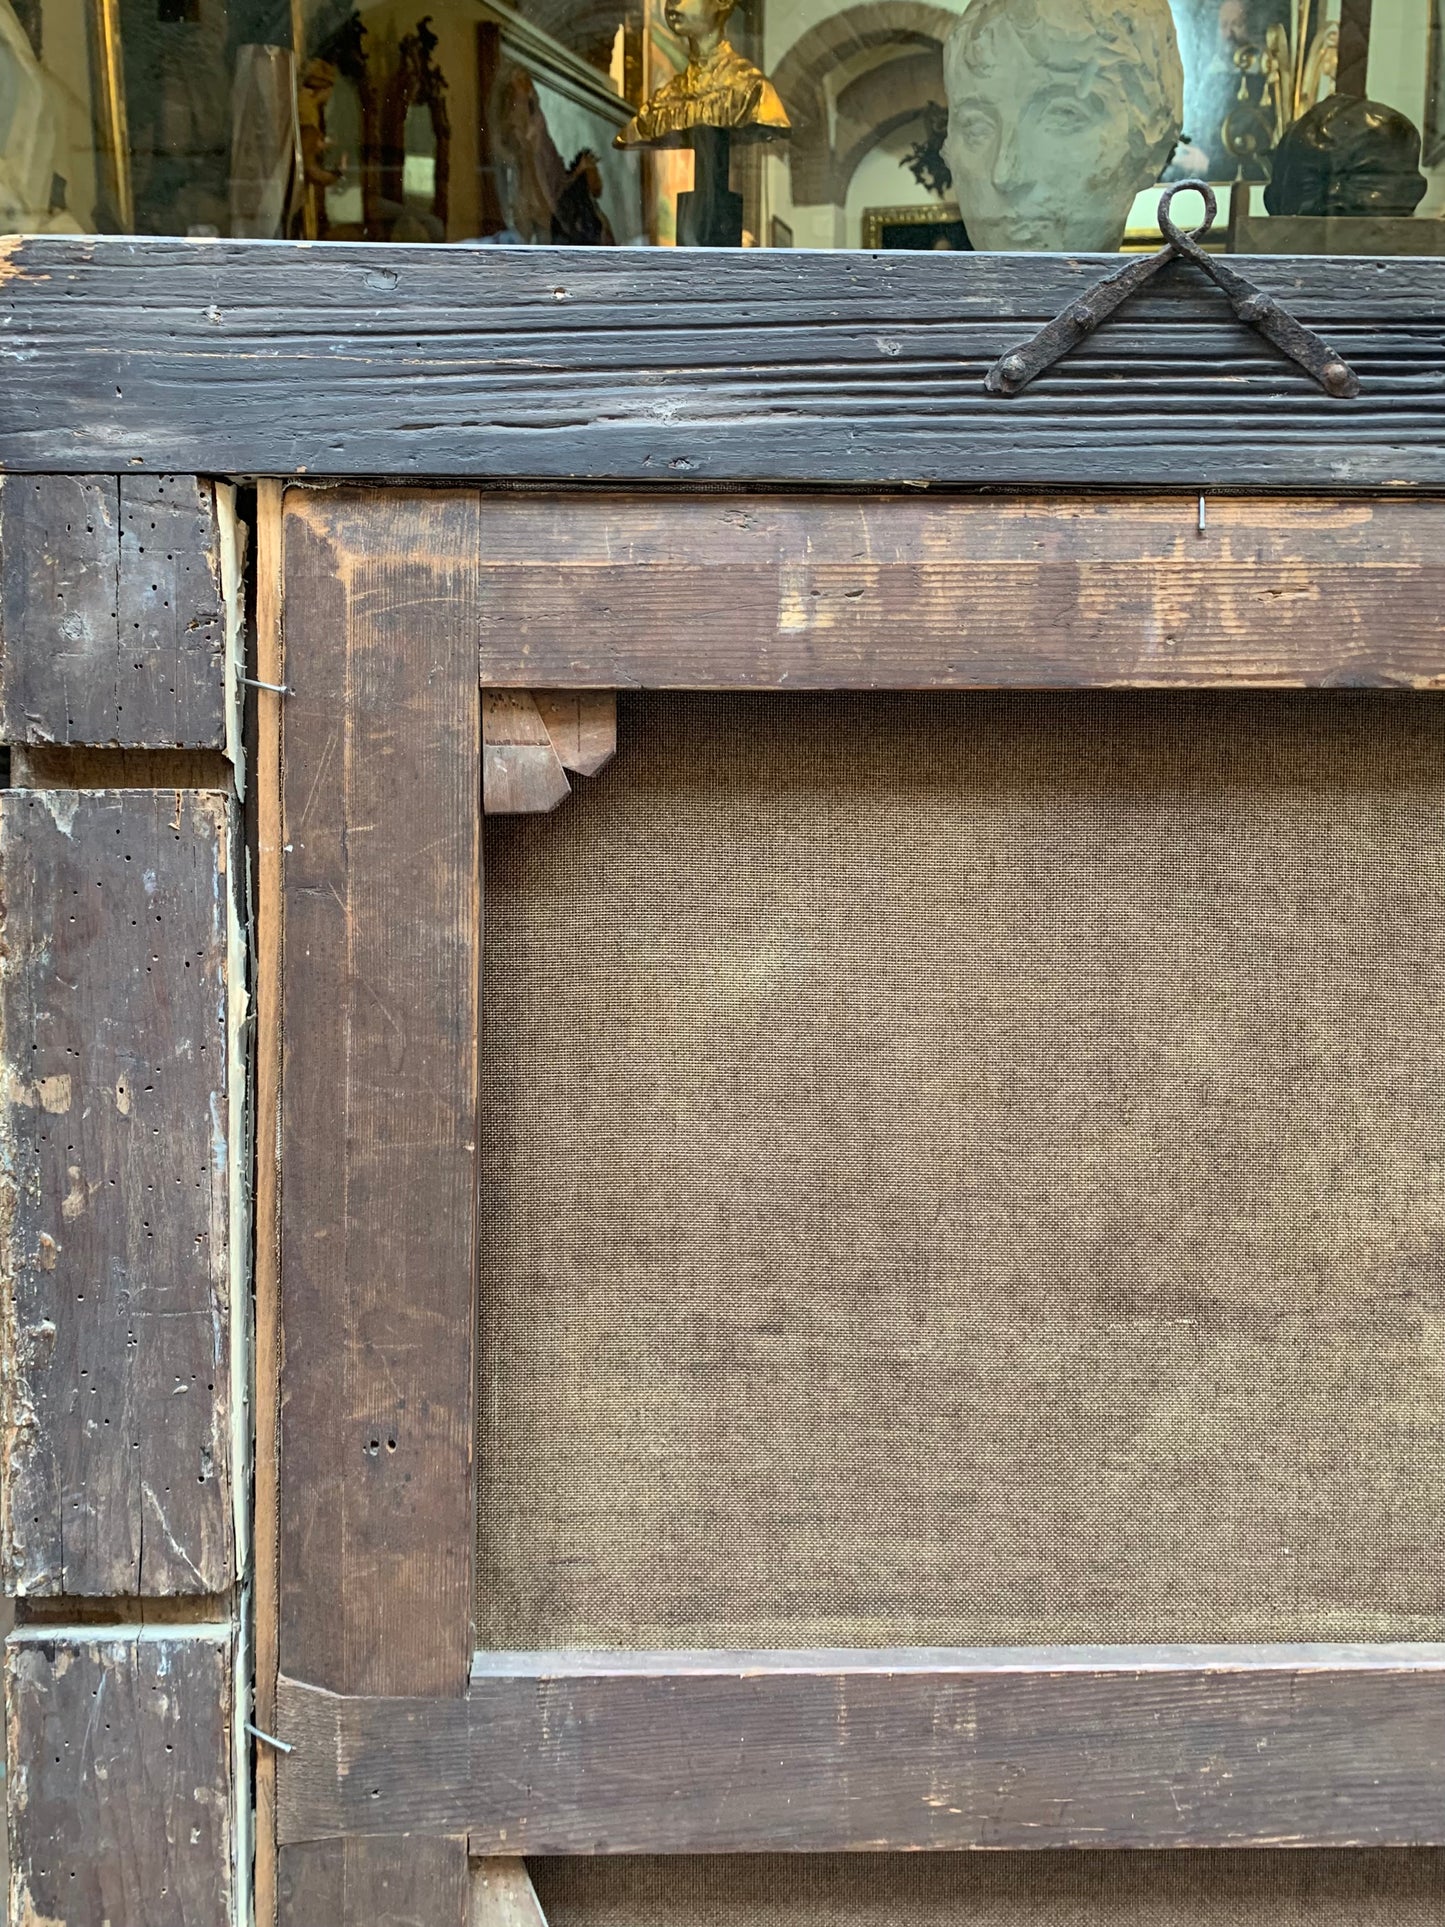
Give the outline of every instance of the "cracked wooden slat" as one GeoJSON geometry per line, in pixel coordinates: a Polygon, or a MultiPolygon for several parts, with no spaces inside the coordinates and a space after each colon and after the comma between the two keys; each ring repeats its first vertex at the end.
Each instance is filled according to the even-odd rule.
{"type": "Polygon", "coordinates": [[[119,746],[133,748],[221,748],[225,738],[226,674],[220,540],[214,486],[193,475],[6,475],[0,482],[0,739],[14,744],[119,746]]]}
{"type": "Polygon", "coordinates": [[[6,882],[6,953],[0,968],[0,1019],[3,1023],[3,1279],[5,1579],[21,1596],[209,1595],[228,1585],[233,1567],[229,1451],[229,1151],[227,1028],[230,918],[230,800],[212,791],[25,791],[0,795],[0,858],[6,882]]]}
{"type": "Polygon", "coordinates": [[[12,1635],[5,1653],[12,1922],[40,1927],[229,1927],[233,1919],[231,1688],[233,1648],[227,1628],[192,1627],[185,1630],[97,1631],[94,1635],[33,1629],[12,1635]]]}

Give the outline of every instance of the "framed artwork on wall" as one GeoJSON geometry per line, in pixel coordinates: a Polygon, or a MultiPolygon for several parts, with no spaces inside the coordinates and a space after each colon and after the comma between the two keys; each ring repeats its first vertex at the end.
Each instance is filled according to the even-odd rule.
{"type": "Polygon", "coordinates": [[[861,246],[867,250],[954,251],[969,250],[971,246],[956,203],[864,208],[861,218],[861,246]]]}
{"type": "Polygon", "coordinates": [[[1174,11],[1185,75],[1183,136],[1168,178],[1198,177],[1221,182],[1267,179],[1267,159],[1292,116],[1295,91],[1294,45],[1299,34],[1296,15],[1321,1],[1317,0],[1174,0],[1174,11]]]}

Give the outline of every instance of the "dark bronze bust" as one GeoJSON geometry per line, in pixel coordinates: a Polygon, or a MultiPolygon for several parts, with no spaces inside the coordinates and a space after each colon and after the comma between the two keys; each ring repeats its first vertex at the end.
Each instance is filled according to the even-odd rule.
{"type": "Polygon", "coordinates": [[[1275,151],[1271,178],[1263,198],[1271,215],[1341,216],[1410,216],[1428,187],[1420,168],[1421,138],[1414,124],[1400,112],[1383,104],[1351,96],[1334,95],[1318,103],[1289,127],[1275,151]]]}

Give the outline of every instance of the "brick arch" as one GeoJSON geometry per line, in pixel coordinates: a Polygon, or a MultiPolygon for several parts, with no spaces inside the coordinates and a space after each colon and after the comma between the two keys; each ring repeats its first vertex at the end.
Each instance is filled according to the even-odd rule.
{"type": "Polygon", "coordinates": [[[844,203],[853,174],[867,153],[896,130],[917,119],[921,105],[926,99],[944,100],[941,48],[911,47],[900,51],[898,57],[862,73],[842,91],[837,100],[833,162],[833,191],[836,204],[844,203]]]}
{"type": "MultiPolygon", "coordinates": [[[[887,130],[882,128],[856,152],[842,176],[830,133],[824,78],[840,64],[863,50],[877,50],[879,68],[888,65],[891,58],[941,48],[960,11],[921,0],[865,0],[828,17],[801,35],[777,64],[772,77],[794,124],[790,144],[793,200],[797,204],[842,203],[856,160],[887,130]]],[[[858,135],[854,132],[848,145],[857,151],[858,135]]]]}

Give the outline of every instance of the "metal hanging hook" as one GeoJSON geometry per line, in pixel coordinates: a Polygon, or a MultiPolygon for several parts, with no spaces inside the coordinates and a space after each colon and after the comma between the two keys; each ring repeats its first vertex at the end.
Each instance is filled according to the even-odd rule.
{"type": "Polygon", "coordinates": [[[1276,300],[1200,245],[1212,229],[1219,208],[1212,188],[1202,180],[1172,183],[1160,198],[1158,214],[1165,245],[1156,254],[1138,258],[1097,283],[1022,346],[1003,355],[985,377],[985,389],[992,394],[1010,397],[1067,354],[1171,261],[1182,258],[1201,268],[1227,297],[1237,317],[1261,333],[1335,398],[1351,398],[1360,392],[1359,378],[1346,362],[1276,300]],[[1171,215],[1173,200],[1182,192],[1198,192],[1204,204],[1204,221],[1192,230],[1181,229],[1171,215]]]}
{"type": "Polygon", "coordinates": [[[1187,241],[1202,242],[1211,231],[1218,214],[1217,199],[1212,187],[1205,181],[1189,180],[1170,184],[1161,196],[1158,206],[1159,228],[1167,243],[1174,247],[1182,247],[1187,241]],[[1178,227],[1170,213],[1176,194],[1187,191],[1199,192],[1204,204],[1204,219],[1199,226],[1185,232],[1178,227]]]}

